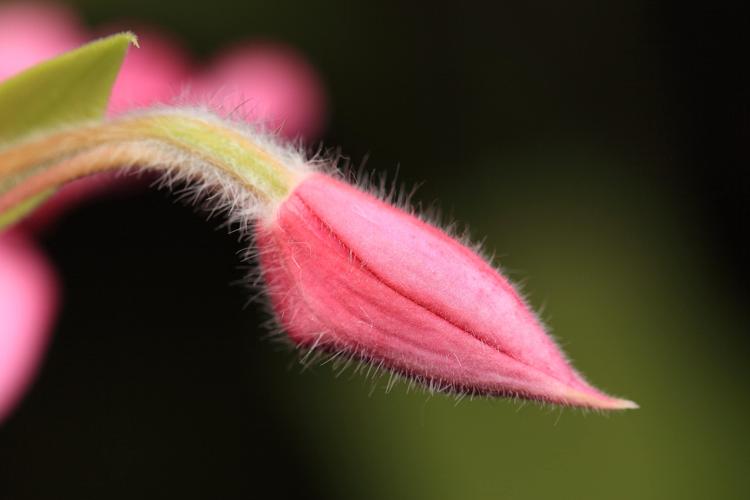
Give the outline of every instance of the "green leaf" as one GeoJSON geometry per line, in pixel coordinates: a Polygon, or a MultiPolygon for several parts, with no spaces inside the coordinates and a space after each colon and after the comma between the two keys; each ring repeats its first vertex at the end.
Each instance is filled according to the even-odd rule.
{"type": "MultiPolygon", "coordinates": [[[[131,43],[137,46],[137,39],[134,34],[127,32],[101,39],[30,68],[0,83],[0,145],[19,139],[28,134],[62,125],[102,118],[105,113],[111,90],[128,48],[131,43]]],[[[56,191],[51,189],[24,202],[0,215],[0,231],[29,213],[56,191]]]]}
{"type": "Polygon", "coordinates": [[[32,132],[65,124],[104,117],[111,90],[129,45],[133,42],[137,47],[137,38],[131,33],[121,33],[91,43],[33,67],[5,81],[0,84],[0,144],[12,141],[32,132]]]}

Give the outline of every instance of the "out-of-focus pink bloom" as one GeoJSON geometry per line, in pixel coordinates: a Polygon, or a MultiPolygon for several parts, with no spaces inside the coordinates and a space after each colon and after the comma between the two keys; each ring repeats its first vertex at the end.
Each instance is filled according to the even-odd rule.
{"type": "Polygon", "coordinates": [[[298,344],[363,358],[445,389],[485,394],[511,395],[563,404],[604,409],[634,408],[634,403],[609,397],[588,384],[572,367],[512,286],[478,255],[443,232],[414,217],[344,183],[322,174],[311,174],[298,185],[270,219],[259,223],[257,239],[263,275],[268,285],[272,302],[281,325],[298,344]]]}
{"type": "Polygon", "coordinates": [[[210,101],[222,107],[224,111],[233,112],[250,121],[260,121],[273,130],[278,129],[283,136],[290,138],[302,137],[307,138],[316,137],[322,130],[325,120],[326,96],[318,74],[302,56],[289,47],[268,43],[237,46],[222,53],[203,76],[195,81],[195,93],[210,96],[210,101]]]}
{"type": "Polygon", "coordinates": [[[55,275],[45,258],[27,241],[18,234],[6,233],[0,235],[0,422],[4,418],[21,397],[23,391],[32,379],[44,350],[55,313],[57,292],[57,284],[55,275]]]}
{"type": "Polygon", "coordinates": [[[64,6],[59,5],[28,3],[11,3],[0,6],[0,81],[33,65],[81,45],[86,40],[85,33],[74,13],[64,6]]]}

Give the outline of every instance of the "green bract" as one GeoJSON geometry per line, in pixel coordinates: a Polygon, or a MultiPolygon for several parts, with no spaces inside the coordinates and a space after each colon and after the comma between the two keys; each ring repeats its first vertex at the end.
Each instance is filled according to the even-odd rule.
{"type": "MultiPolygon", "coordinates": [[[[0,83],[0,145],[8,143],[40,130],[47,130],[58,126],[100,118],[104,116],[112,87],[130,44],[138,44],[135,35],[131,33],[121,33],[91,43],[53,59],[46,61],[0,83]]],[[[19,219],[55,191],[51,190],[43,196],[39,196],[0,215],[0,229],[19,219]]]]}
{"type": "Polygon", "coordinates": [[[104,117],[111,90],[129,45],[136,42],[136,37],[131,33],[122,33],[98,40],[53,59],[46,61],[0,83],[0,143],[8,142],[39,129],[104,117]]]}

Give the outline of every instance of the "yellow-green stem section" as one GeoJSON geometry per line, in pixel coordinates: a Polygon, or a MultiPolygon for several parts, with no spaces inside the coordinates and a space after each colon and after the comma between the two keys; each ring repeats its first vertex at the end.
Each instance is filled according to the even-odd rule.
{"type": "Polygon", "coordinates": [[[52,190],[64,183],[80,177],[135,164],[144,167],[156,167],[174,161],[169,152],[178,152],[182,157],[198,160],[219,170],[259,197],[271,203],[284,199],[296,183],[298,175],[255,141],[247,134],[211,117],[204,117],[184,111],[165,111],[122,116],[116,119],[77,126],[38,136],[0,149],[0,227],[32,208],[52,190]]]}

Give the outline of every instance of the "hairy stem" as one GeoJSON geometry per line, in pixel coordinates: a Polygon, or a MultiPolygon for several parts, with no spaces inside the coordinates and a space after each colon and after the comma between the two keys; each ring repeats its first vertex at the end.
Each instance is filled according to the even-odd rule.
{"type": "Polygon", "coordinates": [[[200,164],[203,169],[212,169],[254,195],[261,202],[271,205],[285,197],[299,180],[301,165],[289,165],[283,150],[262,136],[256,137],[251,133],[208,114],[190,110],[173,109],[136,113],[105,121],[89,123],[38,135],[0,149],[0,214],[5,215],[23,211],[62,184],[81,177],[123,167],[156,168],[175,169],[182,163],[200,164]]]}

